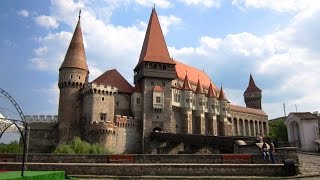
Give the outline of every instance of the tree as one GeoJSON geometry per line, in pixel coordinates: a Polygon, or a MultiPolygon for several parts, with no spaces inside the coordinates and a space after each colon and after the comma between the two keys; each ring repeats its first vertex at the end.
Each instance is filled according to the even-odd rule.
{"type": "Polygon", "coordinates": [[[74,137],[70,144],[62,144],[57,147],[54,151],[53,153],[58,154],[110,154],[112,153],[105,148],[98,144],[91,144],[85,141],[83,141],[78,137],[74,137]]]}
{"type": "Polygon", "coordinates": [[[281,141],[288,141],[288,137],[287,128],[284,122],[285,120],[284,116],[283,118],[281,118],[274,120],[270,123],[269,130],[269,136],[274,139],[277,139],[281,141]]]}

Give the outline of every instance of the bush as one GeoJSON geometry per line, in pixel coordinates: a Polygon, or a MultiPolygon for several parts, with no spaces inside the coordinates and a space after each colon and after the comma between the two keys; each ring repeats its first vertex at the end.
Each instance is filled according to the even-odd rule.
{"type": "Polygon", "coordinates": [[[0,144],[0,153],[22,153],[23,149],[23,147],[21,147],[17,141],[13,141],[9,144],[0,144]]]}
{"type": "Polygon", "coordinates": [[[96,143],[94,144],[89,144],[88,142],[84,141],[83,141],[78,137],[74,137],[74,139],[69,143],[71,144],[62,144],[57,147],[54,151],[53,153],[58,154],[110,154],[110,150],[109,152],[107,149],[96,143]]]}

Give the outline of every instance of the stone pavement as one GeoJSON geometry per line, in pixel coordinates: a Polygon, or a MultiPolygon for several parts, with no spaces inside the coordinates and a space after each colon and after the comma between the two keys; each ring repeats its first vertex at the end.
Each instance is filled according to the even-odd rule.
{"type": "Polygon", "coordinates": [[[300,165],[300,174],[297,176],[318,176],[319,180],[320,178],[320,153],[312,153],[302,152],[298,154],[300,165]]]}

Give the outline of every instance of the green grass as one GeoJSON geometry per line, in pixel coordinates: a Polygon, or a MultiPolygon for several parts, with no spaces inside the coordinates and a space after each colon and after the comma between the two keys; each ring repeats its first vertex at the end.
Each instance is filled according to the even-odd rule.
{"type": "Polygon", "coordinates": [[[21,171],[10,171],[8,172],[1,172],[0,175],[0,180],[4,179],[17,180],[23,179],[24,180],[63,180],[65,179],[65,172],[63,171],[25,171],[24,173],[24,177],[21,176],[21,171]]]}

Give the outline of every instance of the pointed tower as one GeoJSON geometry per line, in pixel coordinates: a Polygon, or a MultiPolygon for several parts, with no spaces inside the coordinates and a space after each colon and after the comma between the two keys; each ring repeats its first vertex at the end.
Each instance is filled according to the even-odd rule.
{"type": "Polygon", "coordinates": [[[211,134],[216,136],[218,132],[217,130],[218,126],[217,117],[219,110],[219,102],[217,98],[217,96],[214,90],[212,82],[210,82],[210,83],[207,95],[208,99],[208,111],[207,116],[206,114],[208,120],[206,125],[207,127],[208,134],[211,134]]]}
{"type": "Polygon", "coordinates": [[[206,102],[205,93],[204,91],[201,83],[199,78],[198,76],[198,80],[195,92],[196,104],[196,109],[194,115],[195,116],[193,122],[193,134],[205,134],[205,116],[204,112],[206,108],[206,102]]]}
{"type": "Polygon", "coordinates": [[[229,102],[225,96],[222,85],[221,87],[218,98],[220,106],[220,111],[218,125],[218,135],[225,136],[231,136],[233,131],[233,127],[231,123],[230,114],[230,106],[229,102]]]}
{"type": "Polygon", "coordinates": [[[172,119],[172,104],[171,100],[172,96],[171,89],[171,81],[176,78],[175,63],[170,56],[167,47],[160,25],[155,8],[153,8],[150,17],[142,48],[138,63],[134,69],[134,84],[140,84],[142,93],[142,105],[143,143],[144,141],[143,150],[146,154],[148,152],[150,132],[152,132],[154,128],[161,129],[167,132],[175,132],[176,130],[175,124],[172,119]],[[155,86],[159,86],[164,91],[153,91],[155,86]]]}
{"type": "Polygon", "coordinates": [[[244,93],[244,99],[247,107],[257,109],[262,109],[261,102],[262,97],[262,93],[261,89],[257,87],[255,83],[251,74],[250,75],[249,84],[247,88],[244,93]]]}
{"type": "Polygon", "coordinates": [[[80,120],[81,116],[81,111],[80,90],[88,81],[89,70],[87,65],[80,23],[80,12],[79,14],[79,19],[69,46],[63,62],[59,70],[59,80],[58,84],[60,92],[59,99],[58,119],[59,125],[59,144],[68,142],[75,136],[81,136],[80,130],[81,122],[80,120]]]}
{"type": "Polygon", "coordinates": [[[181,110],[182,116],[181,133],[190,134],[192,134],[192,118],[193,96],[193,91],[191,87],[187,72],[186,73],[183,84],[181,88],[182,100],[181,102],[182,106],[181,110]]]}

